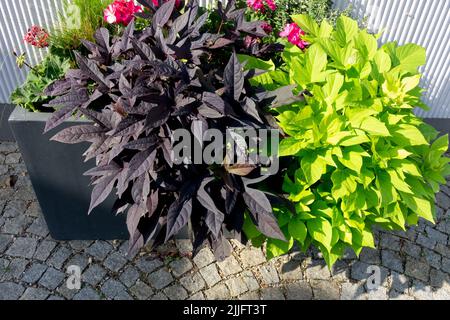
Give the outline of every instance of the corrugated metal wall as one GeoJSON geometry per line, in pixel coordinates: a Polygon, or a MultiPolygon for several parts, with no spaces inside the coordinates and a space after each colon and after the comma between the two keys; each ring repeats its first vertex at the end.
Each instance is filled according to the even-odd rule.
{"type": "Polygon", "coordinates": [[[375,32],[385,28],[384,33],[380,40],[380,43],[396,40],[401,44],[411,42],[424,46],[427,51],[427,63],[422,69],[424,75],[421,84],[426,91],[424,101],[431,107],[431,111],[425,112],[418,110],[419,115],[430,118],[450,118],[450,0],[335,0],[335,6],[341,9],[351,4],[353,8],[353,14],[360,19],[366,18],[368,29],[375,32]]]}
{"type": "Polygon", "coordinates": [[[19,53],[25,52],[32,65],[40,61],[45,53],[45,50],[40,49],[36,49],[22,41],[24,35],[30,26],[35,24],[45,27],[51,26],[57,15],[58,9],[62,9],[60,0],[0,0],[0,103],[9,102],[9,96],[16,86],[24,81],[26,76],[27,68],[19,69],[16,65],[15,58],[12,54],[13,50],[19,53]]]}
{"type": "MultiPolygon", "coordinates": [[[[433,108],[430,112],[419,114],[429,117],[450,117],[450,0],[335,0],[335,6],[340,9],[352,4],[354,16],[361,18],[367,17],[367,25],[371,31],[377,31],[385,27],[385,32],[380,40],[381,43],[397,40],[401,43],[412,42],[422,45],[427,48],[427,64],[423,69],[424,75],[422,86],[426,89],[425,102],[433,108]]],[[[56,17],[57,9],[61,9],[61,0],[0,0],[0,102],[8,102],[10,92],[25,79],[26,71],[18,69],[15,64],[15,59],[11,53],[13,49],[19,52],[26,52],[32,64],[42,58],[44,51],[35,49],[23,43],[22,38],[30,25],[37,24],[46,27],[50,26],[56,17]]],[[[208,5],[212,0],[200,0],[202,5],[208,5]]]]}

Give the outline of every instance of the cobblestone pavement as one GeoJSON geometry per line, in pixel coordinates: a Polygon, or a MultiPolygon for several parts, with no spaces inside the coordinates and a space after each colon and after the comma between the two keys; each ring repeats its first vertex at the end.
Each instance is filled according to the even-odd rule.
{"type": "Polygon", "coordinates": [[[134,257],[126,257],[127,243],[122,241],[77,241],[63,242],[51,240],[16,144],[10,143],[0,143],[0,299],[222,299],[450,299],[450,181],[437,196],[438,210],[438,221],[437,226],[424,222],[406,232],[376,232],[377,250],[364,250],[358,259],[350,252],[329,272],[317,252],[295,253],[267,262],[261,250],[243,246],[233,241],[234,254],[225,261],[218,263],[209,249],[204,249],[193,259],[189,257],[190,244],[186,241],[177,241],[159,248],[155,254],[143,251],[134,257]],[[82,286],[80,290],[69,290],[67,286],[67,267],[71,265],[79,265],[82,270],[82,286]],[[376,275],[380,275],[381,285],[375,290],[368,279],[372,265],[378,267],[376,275]]]}

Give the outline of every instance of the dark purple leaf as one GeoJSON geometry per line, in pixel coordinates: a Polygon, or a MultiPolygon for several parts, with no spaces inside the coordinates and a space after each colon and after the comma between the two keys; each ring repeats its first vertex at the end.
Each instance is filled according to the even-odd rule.
{"type": "Polygon", "coordinates": [[[152,147],[135,155],[131,160],[129,165],[127,181],[134,179],[139,176],[151,169],[156,155],[156,151],[154,147],[152,147]]]}
{"type": "Polygon", "coordinates": [[[61,124],[64,120],[68,119],[73,113],[76,108],[72,106],[68,106],[64,107],[54,112],[47,121],[45,126],[44,133],[45,133],[56,127],[61,124]]]}
{"type": "Polygon", "coordinates": [[[167,226],[166,241],[168,241],[172,236],[177,234],[187,223],[191,215],[192,211],[192,198],[182,202],[178,200],[173,203],[170,207],[167,214],[167,226]]]}
{"type": "Polygon", "coordinates": [[[157,28],[161,28],[167,23],[171,16],[175,6],[175,0],[170,0],[161,5],[154,15],[152,21],[152,27],[155,32],[157,28]]]}
{"type": "Polygon", "coordinates": [[[55,141],[70,144],[74,144],[87,141],[91,141],[98,138],[100,136],[104,135],[105,131],[103,128],[97,126],[89,125],[80,125],[76,126],[72,126],[61,131],[51,138],[52,141],[55,141]]]}
{"type": "Polygon", "coordinates": [[[117,179],[117,175],[112,174],[114,175],[108,175],[103,177],[99,180],[97,182],[92,192],[91,199],[90,207],[89,208],[88,213],[91,213],[94,208],[96,207],[106,199],[111,192],[117,179]]]}
{"type": "Polygon", "coordinates": [[[244,78],[242,70],[243,69],[235,53],[233,53],[224,71],[224,80],[226,91],[235,99],[233,100],[239,101],[239,99],[243,90],[244,84],[244,78]]]}

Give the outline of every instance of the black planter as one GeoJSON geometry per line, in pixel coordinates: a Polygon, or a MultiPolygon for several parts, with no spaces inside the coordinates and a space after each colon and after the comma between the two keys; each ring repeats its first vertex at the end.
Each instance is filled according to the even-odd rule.
{"type": "Polygon", "coordinates": [[[0,141],[14,141],[14,137],[12,133],[11,129],[8,123],[8,119],[15,107],[14,105],[6,104],[0,104],[0,141]]]}
{"type": "Polygon", "coordinates": [[[121,239],[128,239],[128,234],[124,215],[114,215],[111,211],[114,201],[114,195],[112,195],[89,215],[87,214],[90,202],[90,196],[92,188],[89,184],[90,178],[82,174],[95,165],[94,161],[83,162],[82,155],[89,145],[85,144],[68,145],[48,140],[57,132],[70,125],[87,123],[86,120],[71,119],[53,131],[43,135],[45,123],[50,114],[28,112],[18,106],[12,113],[9,119],[9,123],[22,155],[38,200],[52,237],[58,240],[91,240],[102,239],[106,240],[121,239]]]}

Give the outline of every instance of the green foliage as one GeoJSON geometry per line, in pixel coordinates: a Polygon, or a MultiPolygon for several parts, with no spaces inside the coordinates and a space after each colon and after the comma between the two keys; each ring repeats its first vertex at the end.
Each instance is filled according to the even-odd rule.
{"type": "MultiPolygon", "coordinates": [[[[289,157],[291,165],[285,173],[283,188],[294,207],[290,210],[283,208],[277,210],[275,214],[287,239],[295,239],[305,250],[311,242],[321,250],[329,267],[342,255],[345,248],[350,246],[358,255],[364,247],[374,247],[371,226],[378,225],[390,230],[405,230],[406,225],[415,224],[420,217],[433,222],[435,214],[434,200],[440,184],[445,184],[445,176],[450,174],[449,158],[444,156],[448,148],[448,136],[441,136],[412,112],[414,107],[428,108],[421,102],[418,67],[425,63],[425,49],[414,44],[399,46],[395,43],[389,43],[379,48],[375,37],[360,29],[356,21],[344,16],[339,18],[334,29],[325,21],[320,25],[307,15],[299,15],[291,17],[308,33],[307,39],[312,45],[304,52],[289,44],[283,54],[284,64],[280,70],[272,71],[268,68],[266,75],[271,81],[254,78],[253,83],[272,88],[294,85],[294,93],[305,98],[301,101],[275,109],[280,127],[287,136],[280,143],[280,156],[289,157]]],[[[283,243],[268,240],[268,257],[286,252],[291,246],[291,242],[283,243]]],[[[247,233],[250,238],[255,235],[247,233]]]]}
{"type": "MultiPolygon", "coordinates": [[[[291,16],[297,14],[306,14],[319,23],[325,19],[333,25],[340,14],[349,15],[349,8],[342,12],[338,10],[333,9],[333,3],[329,0],[276,0],[277,9],[275,11],[267,10],[263,12],[256,12],[250,9],[247,10],[249,18],[253,20],[263,20],[269,23],[274,29],[273,35],[267,40],[273,42],[277,41],[279,32],[283,30],[284,26],[288,23],[292,22],[291,16]]],[[[246,0],[238,0],[239,7],[246,7],[246,0]]]]}
{"type": "Polygon", "coordinates": [[[30,71],[24,84],[16,89],[11,95],[11,102],[16,105],[19,105],[27,110],[36,112],[41,111],[51,111],[43,105],[48,102],[49,102],[50,98],[42,95],[45,88],[50,84],[56,80],[61,79],[70,68],[71,64],[69,60],[61,58],[55,55],[48,54],[44,60],[30,71]]]}
{"type": "Polygon", "coordinates": [[[64,3],[65,10],[59,14],[59,18],[57,23],[50,31],[50,51],[55,54],[65,57],[69,57],[73,59],[72,51],[80,48],[82,38],[93,42],[93,37],[96,30],[101,27],[106,27],[113,31],[113,28],[119,28],[116,26],[112,26],[105,22],[103,16],[103,10],[114,0],[65,0],[64,3]]]}

